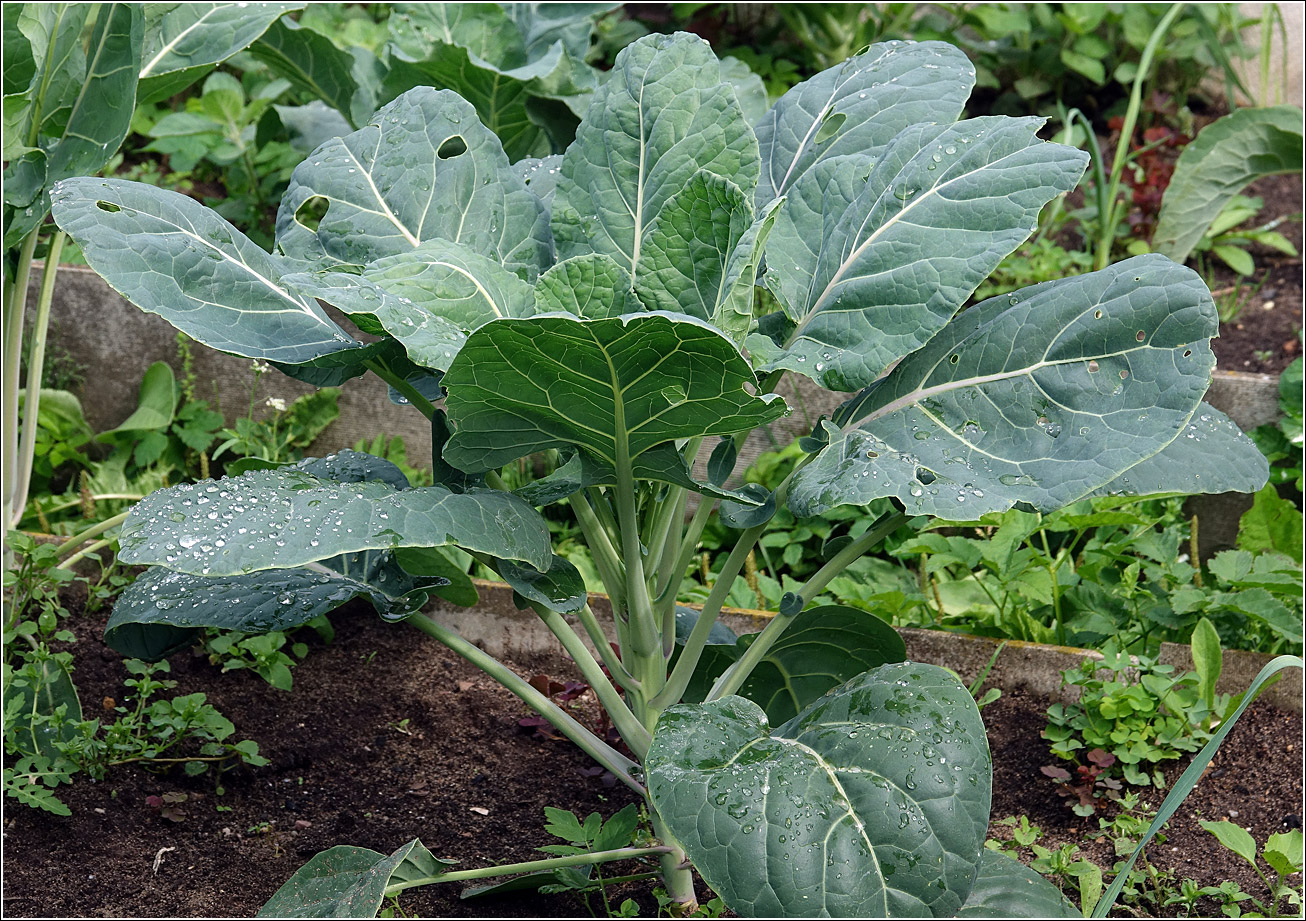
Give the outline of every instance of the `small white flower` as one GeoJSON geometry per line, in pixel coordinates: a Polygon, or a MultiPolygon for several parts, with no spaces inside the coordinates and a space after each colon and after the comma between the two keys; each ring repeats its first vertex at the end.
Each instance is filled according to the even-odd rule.
{"type": "Polygon", "coordinates": [[[252,363],[252,370],[257,374],[266,374],[272,370],[270,364],[256,360],[255,358],[252,363]]]}
{"type": "Polygon", "coordinates": [[[267,406],[277,412],[284,412],[287,408],[286,400],[276,397],[268,397],[264,404],[267,406]]]}

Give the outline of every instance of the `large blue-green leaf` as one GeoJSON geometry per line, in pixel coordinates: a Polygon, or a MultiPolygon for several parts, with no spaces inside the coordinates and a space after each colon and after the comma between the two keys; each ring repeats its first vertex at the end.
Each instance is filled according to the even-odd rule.
{"type": "Polygon", "coordinates": [[[4,5],[5,40],[4,159],[11,160],[44,138],[57,138],[63,133],[71,106],[86,77],[86,58],[81,36],[91,8],[82,3],[27,3],[4,5]]]}
{"type": "Polygon", "coordinates": [[[1303,170],[1303,114],[1297,105],[1241,109],[1207,126],[1182,152],[1163,198],[1152,249],[1180,262],[1185,260],[1227,203],[1249,183],[1263,176],[1303,170]]]}
{"type": "Polygon", "coordinates": [[[986,848],[981,855],[978,875],[965,904],[955,916],[962,918],[994,918],[1023,919],[1082,918],[1084,914],[1074,907],[1051,882],[1013,858],[986,848]]]}
{"type": "MultiPolygon", "coordinates": [[[[794,716],[831,689],[869,669],[905,659],[905,644],[894,628],[871,613],[842,605],[823,605],[803,611],[759,663],[737,693],[762,707],[772,725],[782,723],[794,716]]],[[[732,643],[712,643],[705,647],[683,701],[702,702],[714,681],[750,647],[759,634],[745,634],[732,643]]],[[[677,630],[681,630],[682,613],[677,611],[677,630]]]]}
{"type": "Polygon", "coordinates": [[[277,246],[289,257],[314,269],[339,264],[364,266],[382,258],[410,251],[426,240],[439,239],[460,243],[531,281],[552,261],[547,210],[510,167],[498,138],[481,123],[471,105],[450,91],[419,88],[406,93],[376,112],[369,125],[345,137],[328,141],[294,170],[277,218],[277,246]],[[313,227],[315,208],[327,208],[313,227]]]}
{"type": "Polygon", "coordinates": [[[784,724],[772,729],[758,705],[739,697],[672,707],[659,719],[646,763],[650,795],[659,815],[709,885],[742,917],[910,917],[951,915],[960,908],[972,888],[988,823],[992,771],[983,724],[972,697],[951,672],[927,664],[885,664],[845,683],[784,724]]]}
{"type": "Polygon", "coordinates": [[[1160,452],[1132,467],[1119,476],[1093,491],[1090,495],[1146,495],[1164,493],[1187,495],[1233,492],[1255,493],[1267,481],[1269,469],[1267,459],[1233,421],[1206,403],[1202,403],[1179,435],[1160,452]],[[1220,459],[1218,464],[1194,464],[1194,459],[1201,456],[1220,459]]]}
{"type": "MultiPolygon", "coordinates": [[[[986,301],[965,311],[922,348],[844,406],[824,429],[831,443],[795,476],[788,499],[795,514],[808,517],[840,504],[862,504],[881,496],[896,496],[911,514],[932,514],[964,521],[1020,503],[1048,512],[1089,494],[1165,449],[1185,431],[1208,385],[1214,361],[1208,339],[1217,332],[1218,318],[1208,290],[1196,273],[1156,255],[1133,258],[1099,272],[1043,284],[986,301]]],[[[1175,458],[1196,472],[1229,460],[1190,449],[1175,458]]]]}
{"type": "Polygon", "coordinates": [[[831,390],[856,390],[872,382],[894,361],[922,346],[947,322],[981,282],[1031,233],[1043,204],[1076,186],[1088,157],[1074,148],[1042,142],[1035,136],[1043,119],[997,117],[977,118],[946,126],[918,125],[901,131],[876,159],[829,158],[796,183],[792,204],[783,208],[767,249],[767,281],[795,326],[780,354],[769,356],[766,369],[784,368],[804,373],[831,390]]]}
{"type": "Polygon", "coordinates": [[[275,569],[235,575],[203,576],[152,566],[121,594],[105,629],[105,643],[123,655],[156,661],[191,644],[200,628],[211,627],[256,634],[289,629],[327,613],[357,597],[366,597],[383,617],[397,621],[420,609],[433,589],[448,583],[444,578],[413,576],[398,565],[389,550],[348,554],[289,569],[275,569]]]}
{"type": "Polygon", "coordinates": [[[555,42],[561,43],[567,55],[583,61],[589,51],[595,20],[604,14],[620,7],[620,3],[607,2],[593,3],[569,2],[516,2],[505,4],[505,8],[520,32],[524,45],[527,60],[536,60],[548,52],[555,42]]]}
{"type": "Polygon", "coordinates": [[[81,247],[87,262],[116,290],[146,312],[157,313],[191,337],[223,352],[293,364],[345,349],[363,347],[329,319],[315,301],[283,283],[286,266],[282,259],[269,255],[214,212],[181,193],[123,180],[82,177],[63,180],[52,193],[53,214],[60,227],[81,247]]]}
{"type": "Polygon", "coordinates": [[[388,856],[366,848],[339,845],[317,854],[296,872],[260,909],[257,917],[274,918],[374,918],[381,907],[387,886],[393,882],[430,877],[455,863],[437,858],[417,839],[413,839],[388,856]]]}
{"type": "Polygon", "coordinates": [[[146,9],[145,36],[140,74],[140,102],[147,103],[168,98],[190,85],[210,69],[253,43],[285,13],[304,8],[304,3],[271,3],[219,2],[200,3],[149,4],[146,9]]]}
{"type": "Polygon", "coordinates": [[[701,169],[731,181],[749,196],[756,184],[759,165],[756,140],[744,118],[732,87],[722,80],[719,63],[704,40],[684,33],[646,36],[623,50],[578,128],[575,142],[566,150],[552,208],[552,225],[561,258],[594,252],[611,256],[637,282],[642,271],[644,239],[664,205],[701,169]]]}
{"type": "Polygon", "coordinates": [[[620,469],[654,447],[678,439],[746,431],[782,416],[786,408],[779,396],[754,396],[752,372],[734,345],[711,326],[681,315],[647,313],[584,321],[560,314],[493,321],[471,335],[444,378],[449,416],[455,430],[444,452],[445,460],[467,471],[490,470],[530,453],[550,448],[579,448],[606,465],[620,469]]]}
{"type": "Polygon", "coordinates": [[[974,83],[974,68],[961,50],[942,42],[889,42],[878,44],[790,89],[756,126],[763,166],[755,197],[758,208],[787,192],[806,171],[821,160],[853,153],[876,158],[887,143],[908,126],[925,123],[949,124],[957,119],[974,83]]]}
{"type": "MultiPolygon", "coordinates": [[[[379,479],[346,482],[319,461],[306,461],[296,465],[158,490],[136,505],[121,529],[119,558],[132,565],[160,565],[173,570],[207,576],[232,575],[270,569],[286,569],[365,550],[457,545],[547,569],[552,556],[546,523],[535,510],[512,494],[490,489],[471,489],[459,494],[439,486],[403,490],[379,479]]],[[[343,459],[355,452],[340,452],[343,459]]]]}
{"type": "Polygon", "coordinates": [[[351,117],[353,100],[359,88],[353,72],[354,61],[350,54],[336,46],[331,38],[286,18],[275,21],[251,48],[251,53],[298,89],[311,94],[336,111],[348,122],[351,117]]]}

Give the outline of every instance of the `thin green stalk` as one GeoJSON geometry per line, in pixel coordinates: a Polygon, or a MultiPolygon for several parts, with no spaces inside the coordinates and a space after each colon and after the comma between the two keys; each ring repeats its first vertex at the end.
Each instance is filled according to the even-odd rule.
{"type": "Polygon", "coordinates": [[[689,491],[682,487],[673,486],[652,517],[652,522],[649,538],[646,542],[649,562],[660,566],[667,561],[666,556],[674,553],[679,544],[671,537],[673,533],[678,534],[684,523],[684,513],[687,506],[689,491]]]}
{"type": "Polygon", "coordinates": [[[607,531],[597,517],[586,496],[578,494],[571,497],[569,503],[574,513],[603,582],[615,609],[624,605],[624,573],[621,562],[607,531]]]}
{"type": "Polygon", "coordinates": [[[39,412],[42,380],[54,286],[57,276],[62,248],[65,237],[62,231],[56,230],[51,238],[43,269],[31,344],[28,359],[26,396],[23,409],[22,438],[19,450],[11,518],[6,527],[16,527],[25,509],[30,485],[39,412]]]}
{"type": "Polygon", "coordinates": [[[24,238],[19,251],[14,275],[5,286],[4,310],[3,399],[4,423],[0,428],[3,441],[2,453],[3,497],[3,520],[6,528],[16,510],[17,455],[19,426],[18,403],[22,340],[31,263],[38,236],[37,229],[24,238]]]}
{"type": "Polygon", "coordinates": [[[674,600],[685,572],[696,550],[703,530],[712,513],[716,501],[700,496],[700,502],[682,538],[678,554],[671,567],[663,566],[658,579],[656,604],[674,609],[674,600]]]}
{"type": "Polygon", "coordinates": [[[660,856],[669,852],[671,848],[664,846],[632,847],[552,858],[473,869],[451,871],[417,879],[408,880],[388,886],[385,891],[386,896],[394,895],[407,889],[435,883],[463,881],[540,872],[556,869],[632,859],[648,856],[660,856]]]}
{"type": "Polygon", "coordinates": [[[408,618],[406,622],[435,639],[483,671],[518,697],[620,780],[643,797],[648,793],[633,775],[641,770],[638,764],[630,760],[593,734],[570,715],[506,666],[455,632],[448,629],[419,613],[408,618]]]}
{"type": "MultiPolygon", "coordinates": [[[[898,513],[889,516],[844,547],[807,581],[799,592],[800,604],[816,597],[836,575],[898,528],[906,519],[906,514],[898,513]]],[[[777,615],[763,630],[740,658],[718,678],[706,699],[713,700],[735,693],[796,617],[796,615],[777,615]]]]}
{"type": "Polygon", "coordinates": [[[627,705],[620,693],[603,673],[601,668],[579,636],[560,614],[541,605],[532,604],[541,619],[567,651],[609,715],[618,731],[634,753],[642,760],[646,754],[651,740],[650,734],[627,705]]]}
{"type": "Polygon", "coordinates": [[[743,531],[727,559],[681,652],[680,656],[664,688],[650,703],[660,710],[679,702],[693,675],[712,629],[733,583],[754,545],[766,529],[766,523],[743,531]]]}
{"type": "Polygon", "coordinates": [[[55,568],[64,569],[70,569],[78,562],[88,556],[92,555],[97,551],[110,546],[117,540],[116,536],[97,541],[90,544],[78,552],[61,561],[55,568]]]}
{"type": "MultiPolygon", "coordinates": [[[[88,497],[94,502],[113,500],[140,501],[145,497],[141,494],[129,493],[93,493],[88,497]]],[[[75,499],[51,505],[40,505],[40,510],[47,515],[82,505],[85,500],[80,496],[75,499]]]]}
{"type": "Polygon", "coordinates": [[[615,654],[608,639],[588,602],[577,612],[577,616],[594,646],[598,650],[604,665],[612,675],[614,680],[626,691],[638,691],[641,685],[629,672],[615,654]]]}
{"type": "Polygon", "coordinates": [[[1056,623],[1057,637],[1058,644],[1063,646],[1067,645],[1066,635],[1062,611],[1059,585],[1056,571],[1060,556],[1054,559],[1051,554],[1046,531],[1041,527],[1039,531],[1043,548],[1043,555],[1048,562],[1045,567],[1051,581],[1053,606],[1056,623]]]}
{"type": "Polygon", "coordinates": [[[131,512],[123,512],[104,521],[92,526],[73,536],[57,547],[56,552],[60,557],[87,540],[120,525],[128,516],[131,512]]]}
{"type": "Polygon", "coordinates": [[[362,364],[386,382],[402,395],[429,420],[434,418],[436,410],[433,404],[410,384],[374,359],[369,359],[362,364]]]}
{"type": "Polygon", "coordinates": [[[1150,74],[1152,63],[1156,50],[1164,36],[1186,4],[1179,3],[1172,6],[1155,27],[1141,55],[1112,165],[1107,198],[1108,213],[1099,213],[1101,224],[1095,263],[1096,270],[1103,270],[1109,262],[1111,248],[1115,238],[1116,216],[1119,205],[1117,200],[1125,163],[1128,158],[1133,135],[1142,103],[1143,87],[1150,74]]]}

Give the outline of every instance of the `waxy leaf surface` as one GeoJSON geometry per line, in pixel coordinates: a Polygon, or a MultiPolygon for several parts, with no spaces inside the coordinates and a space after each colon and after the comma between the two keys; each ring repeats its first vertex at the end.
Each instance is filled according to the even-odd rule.
{"type": "Polygon", "coordinates": [[[370,124],[348,136],[327,141],[294,170],[277,217],[277,246],[290,258],[317,269],[338,265],[366,265],[384,257],[410,251],[427,239],[441,239],[464,244],[473,251],[494,259],[529,281],[552,261],[547,210],[509,166],[498,138],[478,120],[474,107],[451,91],[420,88],[409,91],[375,113],[370,124]],[[311,214],[314,208],[326,206],[314,228],[311,214]]]}
{"type": "Polygon", "coordinates": [[[388,856],[366,848],[339,845],[317,854],[298,870],[260,909],[257,917],[276,918],[374,918],[380,909],[386,888],[392,880],[423,878],[453,866],[453,862],[436,858],[415,838],[388,856]]]}
{"type": "Polygon", "coordinates": [[[599,90],[565,154],[552,208],[552,226],[561,258],[597,251],[613,258],[638,282],[642,267],[645,238],[663,206],[701,169],[730,180],[747,194],[753,193],[759,168],[756,139],[744,118],[732,87],[722,80],[719,64],[705,40],[683,33],[647,36],[624,49],[599,90]]]}
{"type": "Polygon", "coordinates": [[[383,617],[394,621],[415,612],[428,600],[428,591],[449,582],[445,579],[414,577],[396,564],[389,550],[348,554],[300,567],[212,577],[151,567],[124,591],[116,602],[104,634],[107,645],[126,656],[155,660],[194,643],[197,631],[206,626],[255,634],[289,629],[327,613],[358,597],[366,597],[383,617]]]}
{"type": "Polygon", "coordinates": [[[880,666],[845,683],[784,724],[772,729],[758,705],[739,697],[672,707],[658,720],[647,762],[650,795],[662,818],[709,885],[741,916],[908,917],[953,915],[962,905],[974,880],[990,813],[991,767],[983,725],[973,699],[952,673],[930,665],[904,663],[880,666]]]}
{"type": "Polygon", "coordinates": [[[1042,142],[1035,135],[1043,120],[1036,118],[983,117],[946,126],[918,125],[906,129],[885,147],[878,159],[831,158],[796,183],[793,205],[783,208],[767,249],[767,282],[796,326],[780,355],[770,358],[766,369],[784,368],[805,374],[831,390],[856,390],[873,382],[892,362],[922,346],[940,329],[995,267],[1028,236],[1044,203],[1076,186],[1088,159],[1081,150],[1042,142]]]}
{"type": "Polygon", "coordinates": [[[958,118],[974,83],[974,68],[961,50],[942,42],[890,42],[874,45],[860,54],[791,88],[755,126],[762,157],[761,177],[755,192],[758,208],[785,194],[811,166],[825,159],[854,153],[874,158],[903,128],[922,123],[949,124],[958,118]]]}
{"type": "Polygon", "coordinates": [[[992,918],[997,917],[1017,919],[1083,918],[1083,913],[1070,903],[1052,883],[1014,858],[986,849],[981,853],[979,873],[965,904],[955,917],[964,918],[992,918]]]}
{"type": "Polygon", "coordinates": [[[157,313],[191,337],[215,349],[248,357],[294,364],[340,350],[362,347],[330,320],[315,301],[284,283],[287,266],[282,259],[268,254],[214,212],[185,195],[141,183],[115,179],[75,178],[62,181],[52,193],[53,214],[60,227],[81,247],[87,262],[116,290],[146,312],[157,313]]]}
{"type": "Polygon", "coordinates": [[[473,489],[457,494],[439,486],[399,490],[384,481],[345,482],[314,470],[312,460],[297,465],[157,490],[135,506],[120,532],[121,559],[133,565],[161,565],[176,571],[215,576],[295,567],[344,554],[368,550],[457,545],[547,569],[552,556],[546,524],[535,510],[515,496],[497,490],[473,489]]]}
{"type": "MultiPolygon", "coordinates": [[[[794,479],[788,501],[795,514],[808,517],[840,504],[862,504],[881,496],[897,496],[910,514],[933,514],[953,520],[968,520],[1021,503],[1043,511],[1055,510],[1098,489],[1175,441],[1190,421],[1208,385],[1214,360],[1208,343],[1219,323],[1211,296],[1197,274],[1157,255],[1126,260],[1099,272],[1044,284],[988,300],[962,313],[925,346],[841,408],[825,430],[831,441],[794,479]]],[[[1180,454],[1183,462],[1198,472],[1216,462],[1203,451],[1180,454]]]]}
{"type": "Polygon", "coordinates": [[[455,431],[444,451],[445,460],[464,470],[491,470],[519,457],[551,447],[578,447],[608,466],[618,468],[660,444],[684,438],[746,431],[780,417],[786,410],[782,399],[752,395],[753,372],[733,344],[708,324],[677,315],[647,313],[587,321],[559,315],[496,321],[473,332],[445,376],[448,412],[455,431]]]}

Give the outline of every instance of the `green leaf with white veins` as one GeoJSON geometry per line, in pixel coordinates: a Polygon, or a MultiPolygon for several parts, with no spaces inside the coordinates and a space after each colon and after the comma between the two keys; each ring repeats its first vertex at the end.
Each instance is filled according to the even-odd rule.
{"type": "Polygon", "coordinates": [[[313,94],[349,121],[351,115],[351,107],[358,85],[352,72],[353,60],[350,54],[336,46],[331,38],[288,19],[276,20],[250,49],[254,57],[267,64],[274,72],[290,81],[296,88],[313,94]]]}
{"type": "Polygon", "coordinates": [[[1181,495],[1214,494],[1229,492],[1253,493],[1260,489],[1268,479],[1269,467],[1265,456],[1231,419],[1203,402],[1179,435],[1160,452],[1142,461],[1094,491],[1089,495],[1148,495],[1166,493],[1181,495]],[[1202,458],[1220,458],[1219,464],[1201,463],[1202,458]]]}
{"type": "Polygon", "coordinates": [[[277,246],[286,256],[311,268],[368,264],[385,257],[410,251],[426,240],[440,239],[462,244],[530,281],[553,260],[546,209],[510,167],[498,138],[479,121],[471,105],[450,91],[419,88],[404,94],[378,111],[369,125],[345,137],[328,141],[295,169],[277,215],[277,246]],[[323,205],[327,209],[313,227],[312,212],[323,205]]]}
{"type": "Polygon", "coordinates": [[[991,766],[983,725],[973,699],[952,673],[931,665],[904,663],[879,666],[843,684],[774,729],[756,704],[739,697],[669,708],[657,723],[646,764],[651,798],[663,821],[706,881],[736,914],[746,917],[946,917],[960,909],[974,881],[989,818],[991,766]]]}
{"type": "Polygon", "coordinates": [[[207,626],[257,634],[293,628],[331,611],[357,597],[366,597],[382,617],[396,621],[420,609],[428,598],[428,590],[448,583],[448,579],[411,576],[395,562],[390,550],[349,554],[300,567],[214,577],[199,576],[152,566],[119,596],[104,632],[107,645],[124,655],[154,661],[193,643],[197,631],[207,626]]]}
{"type": "Polygon", "coordinates": [[[303,3],[219,3],[149,4],[146,9],[146,28],[140,79],[139,99],[143,104],[165,99],[190,85],[212,67],[249,46],[284,14],[303,8],[303,3]]]}
{"type": "Polygon", "coordinates": [[[767,249],[767,282],[796,326],[781,356],[772,357],[765,368],[801,371],[831,390],[856,390],[872,382],[889,364],[928,342],[995,267],[1028,236],[1044,203],[1076,186],[1088,157],[1074,148],[1042,142],[1036,136],[1043,119],[996,117],[976,118],[947,126],[920,125],[907,128],[886,146],[877,162],[837,159],[807,173],[794,187],[794,206],[783,208],[767,249]]]}
{"type": "MultiPolygon", "coordinates": [[[[863,504],[876,497],[897,496],[910,514],[929,514],[965,521],[1021,503],[1050,512],[1086,495],[1166,448],[1183,433],[1207,388],[1214,360],[1208,341],[1219,329],[1213,299],[1196,273],[1155,255],[1134,258],[1094,273],[1042,284],[985,301],[963,312],[928,343],[840,409],[828,430],[831,443],[795,476],[789,496],[790,509],[803,518],[842,504],[863,504]]],[[[1215,461],[1199,448],[1181,455],[1189,468],[1199,470],[1215,461]]]]}
{"type": "Polygon", "coordinates": [[[491,470],[522,456],[551,447],[577,447],[619,471],[654,447],[678,439],[747,431],[780,417],[787,409],[779,396],[753,396],[753,374],[735,346],[711,326],[680,315],[645,313],[595,320],[580,320],[560,315],[494,321],[473,332],[444,378],[449,417],[455,431],[444,451],[446,461],[469,472],[491,470]]]}
{"type": "Polygon", "coordinates": [[[627,272],[610,257],[597,253],[573,257],[558,263],[541,275],[534,292],[537,313],[566,312],[585,319],[600,319],[643,311],[646,307],[631,288],[630,278],[627,272]]]}
{"type": "Polygon", "coordinates": [[[79,177],[60,182],[52,192],[52,209],[56,222],[81,248],[88,264],[118,291],[143,310],[160,315],[189,336],[213,348],[247,357],[294,364],[340,350],[363,347],[330,320],[315,301],[284,284],[285,260],[268,254],[211,210],[180,193],[126,180],[79,177]]]}
{"type": "Polygon", "coordinates": [[[732,87],[721,79],[719,64],[705,40],[683,33],[647,36],[624,48],[599,90],[565,154],[552,208],[552,227],[562,259],[595,251],[610,256],[639,283],[645,236],[665,204],[701,169],[731,180],[747,195],[753,194],[759,167],[756,139],[744,118],[732,87]]]}
{"type": "Polygon", "coordinates": [[[122,527],[120,559],[133,565],[161,565],[175,571],[214,576],[296,567],[348,553],[370,550],[453,545],[527,563],[546,570],[552,557],[547,527],[537,511],[513,495],[496,490],[474,489],[455,494],[440,486],[399,490],[383,481],[343,482],[318,472],[312,460],[292,466],[159,490],[135,506],[122,527]]]}
{"type": "Polygon", "coordinates": [[[877,158],[884,146],[906,127],[923,123],[949,124],[958,118],[974,84],[974,68],[961,50],[942,42],[889,42],[875,45],[856,56],[790,89],[755,126],[762,157],[762,169],[755,196],[758,208],[787,192],[807,170],[823,159],[852,154],[877,158]]]}

